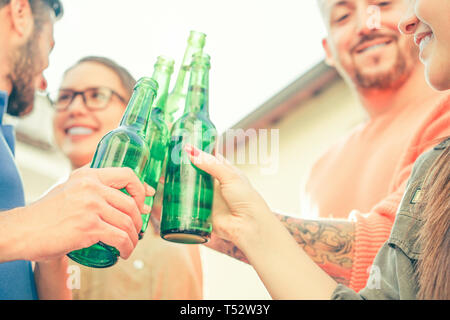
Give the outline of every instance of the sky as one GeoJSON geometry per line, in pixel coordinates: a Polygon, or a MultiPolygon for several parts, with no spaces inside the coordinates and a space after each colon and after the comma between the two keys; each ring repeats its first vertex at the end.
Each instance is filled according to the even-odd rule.
{"type": "Polygon", "coordinates": [[[99,55],[111,58],[128,69],[137,79],[143,76],[152,76],[154,63],[160,54],[175,58],[175,69],[171,82],[173,86],[185,50],[190,30],[200,31],[207,35],[204,51],[211,56],[210,87],[210,117],[220,133],[250,113],[324,58],[321,40],[324,36],[325,30],[315,1],[310,0],[155,0],[62,0],[65,11],[64,17],[55,24],[54,34],[56,45],[50,57],[50,66],[44,73],[48,83],[48,90],[57,91],[64,70],[86,55],[99,55]]]}

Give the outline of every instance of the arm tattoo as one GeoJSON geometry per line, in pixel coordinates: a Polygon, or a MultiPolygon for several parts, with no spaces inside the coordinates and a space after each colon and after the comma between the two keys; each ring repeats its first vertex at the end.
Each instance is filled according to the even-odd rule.
{"type": "MultiPolygon", "coordinates": [[[[314,261],[326,272],[338,282],[348,286],[351,274],[353,259],[354,227],[354,223],[343,220],[306,220],[290,216],[276,214],[280,221],[285,226],[296,241],[310,257],[314,261]]],[[[232,242],[213,237],[211,242],[207,246],[213,249],[244,262],[248,263],[247,258],[232,242]]]]}
{"type": "Polygon", "coordinates": [[[354,229],[354,223],[343,220],[306,220],[288,216],[278,215],[277,216],[297,242],[310,257],[315,262],[325,271],[338,282],[348,286],[350,278],[353,260],[354,229]]]}
{"type": "Polygon", "coordinates": [[[245,255],[238,247],[233,244],[233,242],[216,237],[213,232],[211,236],[211,240],[206,244],[205,245],[210,248],[217,251],[236,259],[248,264],[249,264],[248,260],[245,255]]]}

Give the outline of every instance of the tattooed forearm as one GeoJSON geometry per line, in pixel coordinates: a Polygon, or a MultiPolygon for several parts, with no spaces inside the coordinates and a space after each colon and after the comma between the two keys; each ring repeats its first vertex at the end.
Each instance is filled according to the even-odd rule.
{"type": "MultiPolygon", "coordinates": [[[[354,227],[353,223],[341,220],[306,220],[284,215],[275,214],[292,235],[296,241],[315,262],[325,271],[338,282],[347,285],[349,284],[353,259],[354,227]]],[[[231,242],[213,236],[210,242],[207,246],[213,249],[244,262],[248,263],[247,259],[241,250],[240,250],[231,242]]]]}
{"type": "Polygon", "coordinates": [[[341,220],[306,220],[277,214],[278,217],[288,230],[297,242],[305,251],[318,265],[338,282],[348,285],[350,279],[353,260],[354,226],[352,222],[341,220]]]}
{"type": "Polygon", "coordinates": [[[236,246],[230,241],[226,240],[216,237],[213,232],[211,239],[206,245],[208,247],[212,249],[225,254],[236,259],[246,263],[248,264],[249,263],[244,253],[236,246]]]}

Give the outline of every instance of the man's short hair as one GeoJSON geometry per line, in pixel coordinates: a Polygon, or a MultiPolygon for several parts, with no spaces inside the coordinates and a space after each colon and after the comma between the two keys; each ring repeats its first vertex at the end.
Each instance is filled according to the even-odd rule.
{"type": "MultiPolygon", "coordinates": [[[[39,4],[44,4],[48,7],[52,9],[54,13],[57,20],[61,18],[63,15],[63,8],[62,3],[58,0],[28,0],[32,9],[34,15],[39,4]]],[[[5,6],[9,4],[11,0],[0,0],[0,9],[5,6]]]]}

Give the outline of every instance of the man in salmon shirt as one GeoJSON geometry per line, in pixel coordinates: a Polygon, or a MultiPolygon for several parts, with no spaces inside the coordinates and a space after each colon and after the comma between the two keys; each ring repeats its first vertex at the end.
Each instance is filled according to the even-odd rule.
{"type": "MultiPolygon", "coordinates": [[[[302,213],[326,219],[309,220],[276,214],[297,241],[318,265],[338,281],[357,291],[364,287],[371,272],[372,260],[389,235],[403,193],[414,162],[419,155],[450,134],[450,95],[448,91],[440,93],[431,89],[425,82],[423,66],[419,61],[414,39],[400,34],[398,24],[407,7],[403,0],[384,1],[362,0],[319,0],[318,2],[329,35],[323,40],[327,63],[334,66],[355,93],[362,107],[367,111],[368,119],[326,152],[312,168],[302,199],[302,213]]],[[[231,243],[214,237],[208,246],[246,262],[245,256],[231,243]]],[[[214,210],[225,210],[226,206],[220,201],[216,201],[214,210]]]]}

